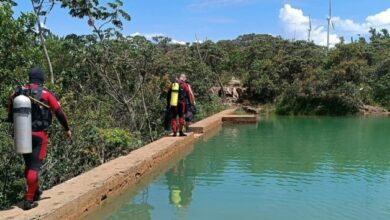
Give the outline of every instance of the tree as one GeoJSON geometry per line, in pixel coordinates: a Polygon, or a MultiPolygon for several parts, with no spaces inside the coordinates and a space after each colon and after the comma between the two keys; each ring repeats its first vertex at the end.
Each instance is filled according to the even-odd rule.
{"type": "Polygon", "coordinates": [[[61,7],[68,9],[71,16],[81,18],[88,17],[88,25],[92,27],[101,41],[105,38],[108,38],[114,36],[118,37],[121,36],[120,32],[116,30],[116,28],[121,29],[123,28],[122,18],[126,20],[130,20],[130,16],[126,12],[121,9],[124,3],[120,0],[117,0],[107,3],[108,7],[100,6],[100,2],[96,0],[79,1],[73,0],[30,0],[32,4],[34,13],[36,17],[36,23],[40,40],[48,65],[51,78],[51,83],[54,84],[54,77],[53,68],[46,44],[45,33],[49,32],[46,26],[47,19],[51,11],[52,11],[56,4],[61,4],[61,7]],[[102,29],[110,24],[113,26],[106,29],[102,29]],[[99,25],[96,23],[98,22],[102,23],[99,25]]]}
{"type": "Polygon", "coordinates": [[[119,0],[115,0],[112,2],[108,2],[106,6],[100,6],[99,0],[88,0],[84,1],[70,0],[57,0],[61,2],[61,7],[69,9],[69,13],[71,16],[81,18],[88,17],[88,25],[92,27],[95,33],[101,41],[109,38],[113,36],[119,37],[122,34],[117,29],[122,30],[123,26],[122,18],[123,20],[130,21],[131,17],[121,8],[123,5],[123,1],[119,0]],[[107,28],[105,27],[108,25],[112,25],[107,28]]]}
{"type": "MultiPolygon", "coordinates": [[[[10,2],[1,2],[0,5],[0,84],[0,121],[6,117],[6,104],[14,86],[26,80],[26,70],[30,68],[34,62],[39,62],[38,58],[40,54],[38,48],[34,46],[35,40],[35,36],[33,29],[35,23],[35,19],[33,15],[29,13],[22,13],[20,17],[14,18],[10,2]]],[[[0,149],[2,153],[0,157],[0,209],[7,207],[11,204],[15,204],[18,199],[22,197],[24,186],[24,182],[22,178],[23,174],[21,167],[21,157],[16,154],[13,149],[13,145],[11,136],[12,128],[10,125],[1,121],[0,126],[0,149]]]]}
{"type": "Polygon", "coordinates": [[[49,68],[51,83],[54,84],[54,76],[53,69],[50,57],[46,46],[44,34],[48,31],[45,25],[46,25],[46,21],[48,16],[53,8],[55,4],[55,0],[31,0],[31,2],[36,19],[36,25],[38,29],[38,33],[40,40],[41,45],[43,49],[47,62],[49,68]],[[43,24],[41,21],[41,16],[45,17],[44,18],[43,24]],[[47,8],[43,8],[47,5],[43,3],[48,3],[47,8]]]}

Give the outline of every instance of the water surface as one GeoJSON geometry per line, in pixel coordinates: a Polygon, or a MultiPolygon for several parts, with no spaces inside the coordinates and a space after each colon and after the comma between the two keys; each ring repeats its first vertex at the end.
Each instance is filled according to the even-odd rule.
{"type": "Polygon", "coordinates": [[[324,219],[328,220],[349,219],[363,220],[370,219],[390,219],[390,118],[359,118],[355,117],[337,118],[327,117],[323,118],[309,117],[277,117],[263,120],[257,125],[227,125],[216,135],[207,140],[201,141],[196,144],[193,152],[146,186],[141,187],[135,196],[127,199],[107,219],[224,219],[264,219],[287,220],[324,219]]]}

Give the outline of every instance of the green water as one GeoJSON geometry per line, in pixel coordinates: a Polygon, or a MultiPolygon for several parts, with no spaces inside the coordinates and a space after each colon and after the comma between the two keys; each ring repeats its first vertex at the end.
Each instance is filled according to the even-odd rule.
{"type": "Polygon", "coordinates": [[[258,125],[226,125],[217,135],[196,144],[193,152],[147,186],[142,188],[135,197],[129,198],[107,219],[202,219],[237,219],[241,220],[248,219],[304,220],[309,219],[354,219],[358,220],[376,219],[390,219],[390,118],[335,118],[281,117],[262,120],[258,125]]]}

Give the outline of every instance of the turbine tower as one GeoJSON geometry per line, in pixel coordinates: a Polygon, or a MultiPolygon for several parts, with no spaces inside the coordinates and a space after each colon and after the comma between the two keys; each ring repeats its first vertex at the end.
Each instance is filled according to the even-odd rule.
{"type": "Polygon", "coordinates": [[[329,51],[330,47],[330,37],[331,25],[334,29],[332,21],[332,5],[331,0],[329,0],[329,15],[327,19],[328,23],[327,36],[327,51],[329,51]]]}
{"type": "Polygon", "coordinates": [[[311,37],[312,25],[311,18],[309,15],[309,22],[308,37],[308,42],[311,42],[311,37]]]}

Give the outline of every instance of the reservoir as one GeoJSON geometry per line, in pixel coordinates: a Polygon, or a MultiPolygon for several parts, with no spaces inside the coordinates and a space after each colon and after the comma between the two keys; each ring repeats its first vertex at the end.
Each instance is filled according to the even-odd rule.
{"type": "Polygon", "coordinates": [[[192,152],[168,167],[149,182],[140,186],[129,196],[124,199],[101,218],[106,219],[224,219],[253,219],[288,220],[323,219],[331,220],[348,219],[360,220],[373,219],[377,220],[390,218],[390,118],[377,117],[372,118],[354,117],[272,117],[261,119],[257,125],[226,125],[214,135],[196,143],[192,152]]]}

